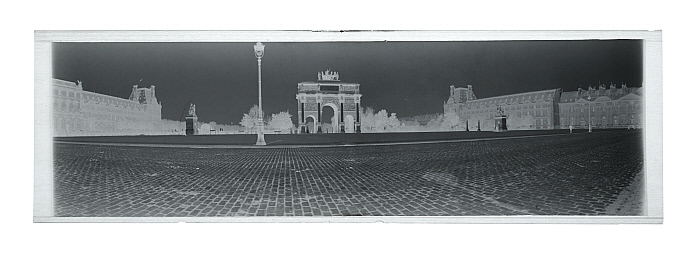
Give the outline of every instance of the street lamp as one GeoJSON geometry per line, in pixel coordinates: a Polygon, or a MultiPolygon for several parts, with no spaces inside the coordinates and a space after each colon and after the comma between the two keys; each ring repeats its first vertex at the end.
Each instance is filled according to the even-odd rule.
{"type": "Polygon", "coordinates": [[[592,132],[591,115],[591,98],[592,97],[588,96],[588,114],[588,132],[592,132]]]}
{"type": "Polygon", "coordinates": [[[258,69],[259,103],[259,111],[257,128],[257,136],[258,134],[256,145],[266,145],[264,137],[264,128],[262,107],[261,86],[261,59],[264,54],[264,47],[265,47],[262,43],[258,42],[254,47],[254,52],[258,62],[258,69]]]}

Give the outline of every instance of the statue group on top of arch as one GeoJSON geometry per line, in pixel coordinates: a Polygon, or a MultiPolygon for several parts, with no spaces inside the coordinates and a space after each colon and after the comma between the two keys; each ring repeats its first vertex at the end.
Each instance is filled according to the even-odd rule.
{"type": "Polygon", "coordinates": [[[330,71],[330,69],[326,69],[328,70],[322,72],[318,72],[318,80],[321,81],[339,81],[339,73],[337,72],[330,71]]]}

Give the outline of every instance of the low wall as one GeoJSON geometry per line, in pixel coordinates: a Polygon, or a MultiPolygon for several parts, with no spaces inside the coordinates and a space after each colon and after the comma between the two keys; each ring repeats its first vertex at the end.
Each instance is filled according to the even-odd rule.
{"type": "MultiPolygon", "coordinates": [[[[404,142],[411,142],[432,141],[487,138],[558,134],[570,133],[566,130],[543,130],[494,132],[486,131],[440,132],[383,133],[339,134],[265,134],[265,140],[268,145],[335,145],[358,144],[404,142]]],[[[85,137],[54,137],[55,142],[114,143],[139,144],[160,144],[183,145],[255,145],[258,136],[254,134],[235,134],[233,135],[196,135],[192,136],[172,135],[113,136],[85,137]]],[[[587,133],[586,129],[574,129],[574,133],[587,133]]],[[[593,130],[597,131],[607,131],[605,130],[593,130]]]]}

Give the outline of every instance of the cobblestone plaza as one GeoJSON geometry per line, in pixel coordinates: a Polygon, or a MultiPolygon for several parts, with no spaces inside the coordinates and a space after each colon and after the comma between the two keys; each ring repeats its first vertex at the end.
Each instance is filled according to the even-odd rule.
{"type": "Polygon", "coordinates": [[[192,147],[156,147],[54,143],[54,175],[55,215],[59,217],[220,217],[243,216],[468,216],[491,215],[641,215],[643,161],[642,132],[638,130],[608,131],[516,138],[409,144],[308,147],[285,146],[269,147],[196,148],[192,147]]]}

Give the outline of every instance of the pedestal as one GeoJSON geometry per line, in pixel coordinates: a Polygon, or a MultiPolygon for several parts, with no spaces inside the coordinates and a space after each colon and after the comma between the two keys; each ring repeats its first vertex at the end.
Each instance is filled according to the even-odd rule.
{"type": "Polygon", "coordinates": [[[197,121],[197,116],[186,116],[186,127],[185,132],[186,130],[186,135],[194,135],[198,134],[198,128],[196,127],[197,121]]]}
{"type": "Polygon", "coordinates": [[[264,137],[264,125],[262,120],[258,120],[257,129],[257,140],[256,145],[262,146],[266,145],[266,143],[264,137]]]}
{"type": "Polygon", "coordinates": [[[493,131],[498,132],[505,131],[507,130],[506,121],[506,116],[496,116],[495,119],[495,130],[493,131]]]}
{"type": "Polygon", "coordinates": [[[355,132],[357,133],[361,133],[361,125],[360,123],[356,123],[355,126],[355,132]]]}

